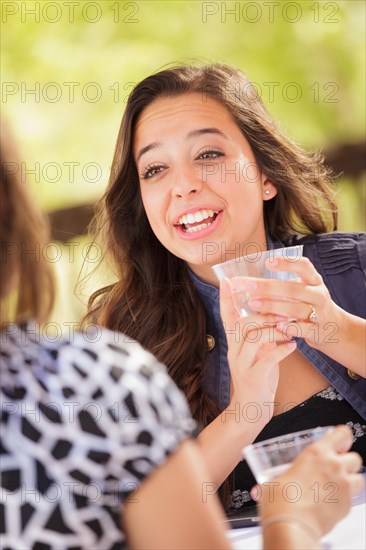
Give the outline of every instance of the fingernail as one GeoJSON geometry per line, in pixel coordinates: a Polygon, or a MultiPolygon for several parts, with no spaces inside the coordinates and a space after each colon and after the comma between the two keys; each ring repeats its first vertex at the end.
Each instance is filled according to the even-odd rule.
{"type": "Polygon", "coordinates": [[[292,341],[290,343],[289,341],[286,345],[291,349],[295,349],[297,345],[296,342],[292,341]]]}

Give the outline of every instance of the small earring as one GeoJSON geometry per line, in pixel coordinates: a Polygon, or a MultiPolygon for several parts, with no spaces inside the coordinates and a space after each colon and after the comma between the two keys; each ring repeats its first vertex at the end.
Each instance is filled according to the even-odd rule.
{"type": "Polygon", "coordinates": [[[265,192],[266,195],[269,195],[270,194],[270,190],[266,189],[265,192]]]}

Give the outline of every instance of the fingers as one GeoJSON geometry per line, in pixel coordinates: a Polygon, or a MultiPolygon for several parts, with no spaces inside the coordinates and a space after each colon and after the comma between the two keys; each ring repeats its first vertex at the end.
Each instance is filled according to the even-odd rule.
{"type": "Polygon", "coordinates": [[[227,277],[220,282],[220,314],[223,322],[230,330],[237,321],[238,315],[233,304],[232,295],[232,286],[230,281],[227,277]]]}
{"type": "MultiPolygon", "coordinates": [[[[235,307],[233,299],[233,289],[232,280],[225,278],[220,283],[220,314],[223,322],[230,330],[239,319],[244,323],[249,322],[263,324],[263,322],[276,324],[279,320],[278,315],[266,315],[266,317],[259,315],[254,312],[250,317],[241,317],[235,307]]],[[[234,277],[236,290],[242,292],[242,285],[244,287],[248,278],[245,281],[243,277],[234,277]]],[[[285,316],[282,320],[286,320],[285,316]]],[[[250,297],[248,293],[248,299],[250,297]]]]}
{"type": "MultiPolygon", "coordinates": [[[[276,327],[287,339],[291,339],[291,337],[304,338],[305,340],[309,339],[315,342],[320,342],[319,329],[319,323],[307,322],[302,322],[295,320],[288,319],[288,320],[277,323],[276,327]]],[[[334,338],[337,338],[338,327],[336,323],[332,322],[327,325],[329,329],[324,338],[331,342],[339,342],[334,338]]]]}
{"type": "MultiPolygon", "coordinates": [[[[320,291],[324,286],[322,278],[313,265],[307,258],[287,258],[275,257],[266,261],[266,266],[273,271],[283,271],[296,273],[302,282],[250,277],[234,277],[233,282],[236,291],[243,295],[243,300],[254,313],[258,312],[264,315],[279,315],[283,317],[307,321],[311,312],[309,304],[315,304],[318,309],[322,308],[324,300],[320,291]]],[[[229,324],[233,323],[237,315],[232,298],[233,287],[229,280],[225,279],[220,286],[220,303],[222,319],[229,324]]]]}
{"type": "Polygon", "coordinates": [[[250,496],[252,499],[252,500],[256,501],[256,502],[260,500],[261,493],[261,489],[259,485],[257,484],[255,485],[254,485],[250,491],[250,496]]]}
{"type": "Polygon", "coordinates": [[[284,342],[288,341],[292,338],[289,337],[280,330],[274,328],[279,321],[279,317],[274,315],[267,315],[265,316],[256,314],[246,317],[240,317],[237,312],[233,303],[232,296],[232,286],[229,279],[223,279],[220,284],[220,312],[229,347],[230,348],[235,347],[238,351],[247,340],[251,345],[250,350],[247,350],[250,355],[254,357],[259,350],[262,344],[279,341],[284,342]]]}
{"type": "MultiPolygon", "coordinates": [[[[245,317],[241,317],[238,313],[235,307],[232,295],[233,293],[233,288],[230,279],[226,278],[220,282],[220,314],[225,327],[232,329],[238,321],[244,326],[253,326],[257,323],[257,326],[267,326],[272,323],[275,325],[281,320],[286,321],[288,316],[268,315],[261,315],[254,312],[252,315],[245,317]]],[[[246,284],[244,281],[242,284],[246,284]]]]}
{"type": "Polygon", "coordinates": [[[297,321],[300,320],[304,321],[308,320],[310,314],[313,310],[308,303],[297,301],[299,300],[293,301],[277,299],[277,297],[268,301],[264,298],[249,298],[248,305],[252,310],[257,311],[263,314],[270,314],[275,315],[281,312],[281,316],[286,318],[287,320],[292,319],[297,321]]]}
{"type": "Polygon", "coordinates": [[[349,476],[349,479],[351,496],[354,497],[364,489],[365,491],[365,479],[363,475],[358,474],[354,474],[349,476]]]}
{"type": "Polygon", "coordinates": [[[289,258],[277,256],[266,260],[266,267],[272,271],[279,271],[294,272],[300,277],[303,282],[313,286],[319,285],[323,282],[322,278],[308,258],[304,257],[298,258],[289,258]]]}
{"type": "Polygon", "coordinates": [[[353,442],[353,435],[351,429],[344,425],[341,425],[334,428],[331,432],[327,434],[316,443],[314,445],[327,447],[333,450],[338,453],[344,453],[348,451],[351,447],[353,442]]]}
{"type": "Polygon", "coordinates": [[[232,277],[232,284],[238,292],[247,293],[249,299],[257,296],[273,298],[274,296],[297,300],[303,293],[308,286],[301,282],[295,281],[289,281],[285,280],[264,278],[260,279],[252,277],[232,277]]]}
{"type": "Polygon", "coordinates": [[[280,344],[265,353],[257,360],[255,364],[255,368],[259,370],[264,370],[270,368],[277,364],[284,359],[293,352],[296,348],[296,342],[288,342],[280,344]]]}
{"type": "MultiPolygon", "coordinates": [[[[243,360],[242,365],[250,365],[260,353],[262,354],[282,343],[296,343],[289,340],[283,333],[272,326],[268,327],[262,327],[256,323],[241,324],[237,321],[235,328],[231,330],[225,328],[229,352],[229,364],[231,359],[236,357],[242,354],[243,360]]],[[[293,351],[294,347],[288,348],[293,351]]]]}
{"type": "Polygon", "coordinates": [[[360,470],[363,464],[361,456],[356,452],[347,452],[341,455],[341,457],[343,466],[348,473],[353,474],[357,474],[360,470]]]}
{"type": "MultiPolygon", "coordinates": [[[[345,476],[354,475],[358,473],[362,466],[362,458],[357,452],[348,452],[352,445],[353,441],[352,431],[347,426],[341,425],[333,429],[319,440],[307,446],[305,450],[295,460],[294,464],[300,465],[304,460],[308,463],[313,464],[314,468],[317,468],[319,475],[322,471],[328,476],[334,477],[333,482],[336,478],[345,479],[345,476]]],[[[356,480],[354,484],[358,487],[356,480]]]]}
{"type": "Polygon", "coordinates": [[[326,304],[329,297],[329,294],[324,285],[311,286],[300,282],[270,279],[260,279],[244,277],[236,277],[232,279],[232,285],[236,292],[240,293],[241,299],[247,307],[254,313],[258,312],[263,315],[281,316],[285,318],[289,318],[307,322],[313,306],[317,311],[321,311],[326,304]]]}

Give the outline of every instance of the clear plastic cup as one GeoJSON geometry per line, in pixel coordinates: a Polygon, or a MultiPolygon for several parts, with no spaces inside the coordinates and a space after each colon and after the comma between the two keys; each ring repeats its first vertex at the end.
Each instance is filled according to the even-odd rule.
{"type": "Polygon", "coordinates": [[[266,268],[265,262],[268,258],[281,257],[285,258],[288,262],[295,263],[302,257],[303,247],[302,245],[295,246],[262,251],[222,263],[214,265],[212,268],[219,281],[225,278],[230,279],[233,291],[233,299],[235,307],[241,317],[245,317],[253,313],[247,305],[251,295],[245,287],[245,281],[247,277],[256,278],[277,279],[289,281],[299,282],[300,280],[297,274],[291,271],[272,271],[266,268]]]}
{"type": "Polygon", "coordinates": [[[270,480],[286,471],[291,465],[294,460],[306,446],[322,437],[327,433],[333,430],[333,426],[324,426],[292,433],[262,441],[248,446],[243,449],[243,454],[257,482],[261,484],[270,480]]]}

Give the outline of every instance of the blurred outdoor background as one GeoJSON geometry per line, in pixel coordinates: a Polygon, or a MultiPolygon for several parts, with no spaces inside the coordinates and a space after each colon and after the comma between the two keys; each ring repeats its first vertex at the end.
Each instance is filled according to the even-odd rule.
{"type": "MultiPolygon", "coordinates": [[[[1,1],[1,61],[2,79],[1,111],[12,127],[19,144],[22,161],[21,172],[44,209],[50,212],[55,245],[45,252],[57,270],[60,296],[53,317],[61,323],[77,321],[84,312],[89,291],[100,286],[96,280],[78,296],[74,291],[87,249],[89,240],[85,233],[94,203],[105,190],[117,134],[126,99],[134,84],[166,64],[197,60],[205,62],[225,62],[243,69],[255,84],[269,110],[287,133],[306,148],[322,148],[328,161],[341,176],[338,182],[340,209],[340,230],[365,231],[365,175],[364,152],[365,130],[365,2],[361,0],[331,1],[249,1],[241,2],[159,1],[41,1],[1,1]]],[[[97,248],[87,267],[94,267],[99,257],[97,248]]]]}

